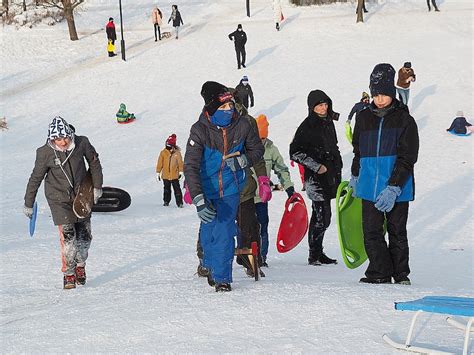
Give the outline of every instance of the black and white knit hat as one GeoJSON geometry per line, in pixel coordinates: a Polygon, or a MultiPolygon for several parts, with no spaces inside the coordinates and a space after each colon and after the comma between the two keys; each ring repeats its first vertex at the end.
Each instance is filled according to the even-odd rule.
{"type": "Polygon", "coordinates": [[[48,138],[49,140],[53,140],[59,138],[70,138],[72,139],[74,134],[73,131],[70,126],[66,121],[66,120],[59,116],[55,116],[49,126],[48,131],[48,138]]]}

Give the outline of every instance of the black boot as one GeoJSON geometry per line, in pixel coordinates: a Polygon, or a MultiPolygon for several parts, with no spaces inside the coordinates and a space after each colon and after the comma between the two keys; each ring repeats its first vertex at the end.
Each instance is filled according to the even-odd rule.
{"type": "Polygon", "coordinates": [[[380,284],[391,284],[391,277],[385,278],[370,278],[364,277],[359,280],[360,283],[380,284]]]}
{"type": "Polygon", "coordinates": [[[219,283],[215,285],[215,288],[216,292],[230,292],[232,290],[231,285],[230,283],[219,283]]]}
{"type": "Polygon", "coordinates": [[[329,258],[326,254],[322,253],[320,257],[319,258],[319,262],[320,260],[321,264],[337,264],[337,261],[338,260],[329,258]]]}

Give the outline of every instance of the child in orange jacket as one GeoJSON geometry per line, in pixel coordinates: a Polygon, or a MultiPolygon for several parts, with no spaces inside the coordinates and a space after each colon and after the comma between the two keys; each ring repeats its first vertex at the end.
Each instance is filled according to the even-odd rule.
{"type": "Polygon", "coordinates": [[[167,138],[165,147],[161,152],[158,159],[156,167],[156,177],[157,181],[163,180],[164,188],[163,198],[164,206],[168,206],[171,199],[171,185],[173,187],[176,203],[179,208],[183,208],[183,197],[179,181],[183,176],[183,160],[180,152],[180,148],[176,145],[176,135],[172,134],[167,138]]]}

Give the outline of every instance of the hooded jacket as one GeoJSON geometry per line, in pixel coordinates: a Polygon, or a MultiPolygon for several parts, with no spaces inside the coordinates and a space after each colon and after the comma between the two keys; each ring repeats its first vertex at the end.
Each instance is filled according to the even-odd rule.
{"type": "Polygon", "coordinates": [[[223,156],[236,152],[246,155],[250,167],[263,158],[264,149],[258,135],[251,125],[248,119],[243,118],[238,111],[234,112],[231,124],[225,128],[218,127],[211,123],[208,114],[203,110],[198,120],[191,128],[186,150],[184,162],[184,172],[186,181],[189,187],[191,198],[203,193],[207,199],[215,199],[241,192],[245,186],[247,175],[246,169],[233,172],[223,160],[223,156]]]}
{"type": "MultiPolygon", "coordinates": [[[[264,154],[264,158],[266,169],[266,175],[270,178],[272,170],[277,175],[278,179],[284,190],[288,189],[290,187],[295,186],[291,180],[289,169],[285,163],[283,158],[281,154],[278,149],[271,140],[267,138],[264,143],[265,152],[264,154]]],[[[254,201],[257,203],[262,202],[257,193],[254,201]]]]}
{"type": "Polygon", "coordinates": [[[183,160],[180,152],[180,148],[176,147],[169,150],[165,148],[161,151],[157,161],[156,170],[157,173],[161,173],[161,178],[164,180],[175,180],[179,178],[179,174],[183,171],[183,160]]]}
{"type": "Polygon", "coordinates": [[[168,24],[171,20],[172,22],[173,27],[179,27],[180,25],[184,25],[181,15],[178,9],[177,5],[175,5],[176,7],[176,11],[173,10],[171,15],[168,21],[168,24]]]}
{"type": "Polygon", "coordinates": [[[358,177],[356,188],[356,196],[365,200],[374,202],[381,191],[389,185],[401,187],[401,194],[397,197],[396,202],[410,201],[414,199],[414,165],[417,161],[419,145],[418,129],[415,120],[410,115],[406,106],[401,104],[395,98],[383,117],[376,116],[376,106],[372,103],[369,109],[360,112],[354,128],[352,144],[354,155],[351,171],[352,175],[358,177]]]}
{"type": "Polygon", "coordinates": [[[86,168],[84,158],[88,163],[92,175],[92,179],[94,188],[102,188],[103,178],[101,165],[96,150],[90,143],[87,137],[83,136],[74,136],[74,147],[71,151],[63,152],[56,150],[53,146],[48,143],[37,149],[35,165],[32,173],[29,179],[24,199],[26,207],[32,207],[36,198],[37,192],[44,178],[45,181],[44,188],[47,201],[50,207],[53,219],[55,225],[59,225],[75,223],[79,220],[73,212],[72,208],[73,200],[86,173],[86,168]]]}
{"type": "Polygon", "coordinates": [[[337,144],[337,137],[333,120],[338,118],[339,114],[334,112],[332,108],[332,101],[322,90],[315,90],[310,93],[308,97],[308,106],[309,114],[307,118],[300,124],[290,145],[290,159],[304,166],[305,170],[304,176],[306,193],[312,201],[326,201],[335,198],[337,188],[341,180],[342,159],[337,144]],[[313,111],[314,107],[322,101],[328,103],[328,112],[326,117],[320,117],[313,111]],[[317,173],[322,164],[327,168],[327,172],[320,174],[317,173]]]}

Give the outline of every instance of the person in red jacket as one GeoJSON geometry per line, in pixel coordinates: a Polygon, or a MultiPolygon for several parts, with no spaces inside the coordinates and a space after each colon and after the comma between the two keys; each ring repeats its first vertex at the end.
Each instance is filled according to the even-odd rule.
{"type": "MultiPolygon", "coordinates": [[[[111,43],[114,47],[115,40],[117,39],[115,25],[114,26],[114,21],[112,17],[111,18],[110,16],[109,21],[106,26],[106,31],[108,43],[111,43]]],[[[109,50],[109,56],[112,57],[116,55],[114,52],[110,52],[109,50]]]]}

